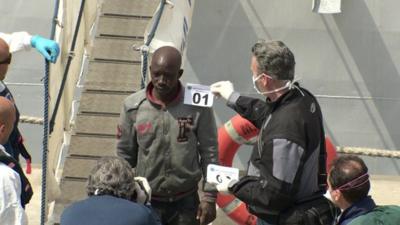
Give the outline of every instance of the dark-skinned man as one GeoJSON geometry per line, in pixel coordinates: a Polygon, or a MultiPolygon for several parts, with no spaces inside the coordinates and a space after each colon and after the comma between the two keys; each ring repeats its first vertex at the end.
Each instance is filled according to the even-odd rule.
{"type": "Polygon", "coordinates": [[[1,224],[26,225],[27,223],[27,218],[23,207],[30,200],[32,193],[30,185],[17,161],[5,151],[5,147],[3,146],[9,139],[10,134],[12,133],[16,118],[16,110],[13,103],[4,97],[0,96],[0,218],[1,224]]]}
{"type": "Polygon", "coordinates": [[[179,80],[183,72],[181,65],[182,58],[180,52],[175,48],[166,46],[158,49],[154,52],[150,67],[151,80],[146,89],[133,94],[125,99],[118,128],[118,136],[117,151],[118,155],[126,159],[136,171],[137,175],[147,178],[152,189],[151,204],[158,213],[163,225],[203,225],[212,222],[216,216],[216,210],[215,206],[216,192],[204,192],[204,196],[199,200],[197,187],[201,177],[206,177],[206,169],[209,164],[218,164],[217,131],[212,109],[183,104],[184,87],[179,80]]]}
{"type": "MultiPolygon", "coordinates": [[[[16,110],[16,121],[14,125],[14,128],[7,142],[4,146],[7,152],[18,161],[20,153],[24,158],[29,165],[31,162],[31,157],[26,148],[23,142],[23,138],[18,128],[18,124],[20,115],[17,107],[16,110]]],[[[0,96],[5,97],[15,104],[15,101],[12,94],[5,83],[3,82],[6,77],[8,71],[9,65],[11,62],[12,55],[10,52],[10,48],[6,41],[0,37],[0,96]]]]}

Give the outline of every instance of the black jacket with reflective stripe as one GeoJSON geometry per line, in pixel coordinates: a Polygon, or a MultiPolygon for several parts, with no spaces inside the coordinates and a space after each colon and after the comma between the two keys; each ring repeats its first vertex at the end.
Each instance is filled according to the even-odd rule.
{"type": "Polygon", "coordinates": [[[277,215],[289,209],[299,202],[321,196],[325,189],[326,175],[325,166],[326,160],[325,141],[322,116],[319,104],[313,95],[296,84],[294,88],[288,91],[275,102],[263,101],[259,99],[241,96],[237,93],[232,94],[227,104],[261,130],[253,150],[248,169],[248,175],[243,178],[229,189],[233,194],[248,205],[250,212],[261,218],[267,218],[273,215],[277,215]]]}

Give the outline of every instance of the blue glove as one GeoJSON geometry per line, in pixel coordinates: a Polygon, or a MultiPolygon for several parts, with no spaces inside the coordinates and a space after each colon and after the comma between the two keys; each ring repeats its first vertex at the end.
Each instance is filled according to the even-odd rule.
{"type": "Polygon", "coordinates": [[[56,62],[60,51],[58,43],[52,40],[44,38],[38,35],[36,35],[31,38],[31,46],[38,50],[45,58],[47,60],[53,63],[55,63],[56,62]]]}

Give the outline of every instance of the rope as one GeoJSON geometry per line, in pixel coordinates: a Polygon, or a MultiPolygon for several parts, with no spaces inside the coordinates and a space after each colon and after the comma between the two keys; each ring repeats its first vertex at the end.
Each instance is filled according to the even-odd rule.
{"type": "Polygon", "coordinates": [[[339,153],[348,154],[352,154],[368,156],[379,157],[396,158],[400,158],[400,151],[394,150],[386,150],[369,148],[355,147],[345,147],[337,146],[337,152],[339,153]]]}
{"type": "MultiPolygon", "coordinates": [[[[42,154],[42,171],[41,194],[41,198],[40,225],[45,225],[46,219],[46,196],[47,178],[48,142],[48,137],[49,133],[48,130],[49,122],[48,118],[49,106],[49,84],[50,64],[48,60],[45,60],[45,65],[44,88],[44,104],[43,127],[43,144],[42,149],[43,147],[42,154]]],[[[59,0],[55,0],[55,4],[54,9],[53,18],[50,36],[50,40],[54,40],[56,28],[58,15],[59,4],[59,0]]],[[[23,117],[19,119],[23,119],[23,117]]]]}
{"type": "Polygon", "coordinates": [[[63,93],[66,82],[68,76],[69,70],[72,60],[74,56],[74,52],[77,38],[79,31],[81,20],[83,14],[85,2],[85,0],[81,1],[80,9],[77,20],[71,45],[70,52],[68,55],[67,63],[64,72],[63,77],[55,105],[50,121],[50,135],[52,132],[54,127],[55,121],[63,93]]]}
{"type": "Polygon", "coordinates": [[[144,89],[146,84],[147,71],[148,65],[148,61],[149,47],[155,35],[155,33],[157,29],[163,12],[166,2],[166,0],[160,0],[160,6],[155,16],[155,20],[149,33],[147,37],[147,39],[145,45],[140,48],[140,49],[142,56],[142,63],[141,67],[142,71],[141,84],[141,89],[144,89]]]}
{"type": "Polygon", "coordinates": [[[23,123],[34,124],[43,125],[44,121],[44,119],[42,118],[36,117],[24,116],[20,116],[19,123],[23,123]]]}

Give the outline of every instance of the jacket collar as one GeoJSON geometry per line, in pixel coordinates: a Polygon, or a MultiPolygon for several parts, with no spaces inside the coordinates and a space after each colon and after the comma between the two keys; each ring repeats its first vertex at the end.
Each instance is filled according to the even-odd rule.
{"type": "Polygon", "coordinates": [[[268,103],[271,107],[272,111],[274,111],[274,109],[280,105],[284,104],[289,101],[293,98],[297,97],[299,95],[304,95],[304,93],[302,93],[302,87],[301,89],[299,85],[297,82],[293,84],[293,88],[289,90],[279,97],[276,101],[272,102],[269,98],[266,99],[267,105],[268,103]]]}
{"type": "Polygon", "coordinates": [[[178,84],[178,90],[172,101],[166,104],[162,102],[153,95],[153,91],[154,87],[152,83],[151,82],[147,85],[146,90],[146,96],[150,103],[158,108],[166,108],[167,106],[174,105],[180,102],[181,102],[184,93],[184,89],[182,84],[181,83],[180,81],[178,84]]]}
{"type": "Polygon", "coordinates": [[[369,212],[375,208],[376,206],[375,202],[373,200],[370,196],[367,196],[355,203],[348,208],[343,211],[339,219],[338,224],[339,225],[345,225],[349,223],[349,222],[357,217],[365,214],[369,212]]]}
{"type": "Polygon", "coordinates": [[[4,146],[0,144],[0,151],[4,152],[6,155],[9,155],[6,151],[4,146]]]}

